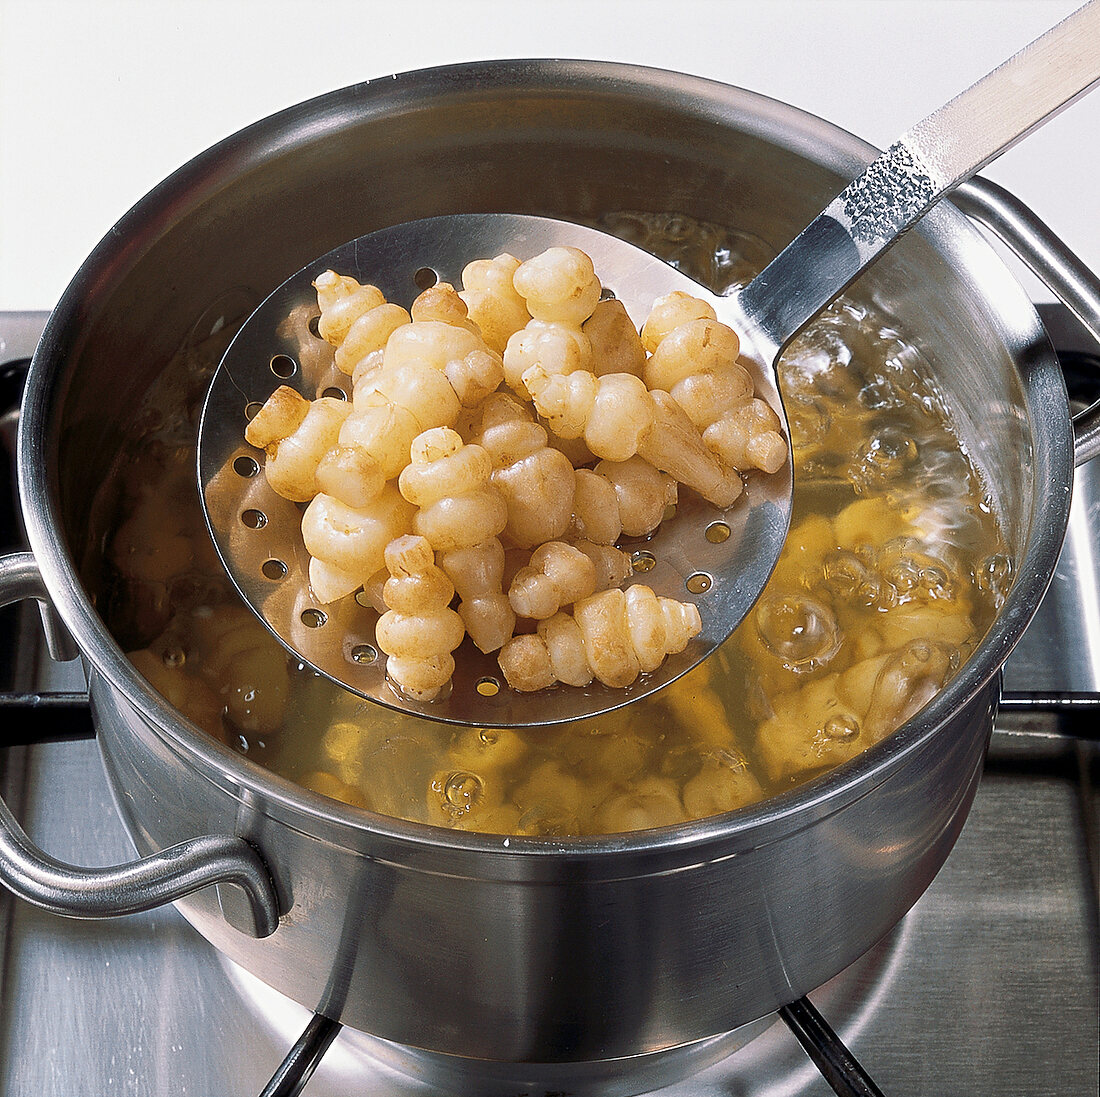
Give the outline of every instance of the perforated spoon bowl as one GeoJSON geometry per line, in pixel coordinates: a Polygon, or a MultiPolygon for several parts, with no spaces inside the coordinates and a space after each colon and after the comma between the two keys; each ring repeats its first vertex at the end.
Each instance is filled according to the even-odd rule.
{"type": "Polygon", "coordinates": [[[281,641],[315,670],[365,698],[430,719],[483,726],[539,725],[586,717],[620,707],[667,685],[712,653],[747,615],[775,566],[787,535],[793,487],[790,460],[778,474],[749,474],[743,496],[721,511],[685,491],[673,517],[649,541],[631,547],[637,577],[662,595],[697,603],[703,629],[687,648],[626,689],[557,687],[535,693],[516,692],[505,685],[494,655],[482,655],[467,639],[457,653],[452,687],[433,702],[415,702],[390,683],[373,633],[376,614],[351,597],[323,606],[311,597],[299,506],[273,493],[262,474],[262,454],[243,441],[247,417],[282,383],[310,398],[349,390],[349,380],[333,366],[332,348],[310,330],[318,311],[312,281],[327,268],[377,285],[389,300],[408,306],[423,287],[438,280],[457,284],[467,262],[507,251],[525,259],[555,245],[577,246],[590,255],[602,280],[639,324],[659,296],[680,289],[707,300],[738,333],[755,368],[756,391],[784,419],[774,366],[784,346],[939,199],[1100,81],[1100,0],[1093,0],[904,135],[857,178],[752,282],[727,297],[718,297],[666,264],[624,241],[579,225],[522,214],[462,214],[409,222],[352,241],[310,263],[269,296],[238,331],[211,383],[198,431],[198,477],[203,506],[214,543],[238,591],[281,641]]]}

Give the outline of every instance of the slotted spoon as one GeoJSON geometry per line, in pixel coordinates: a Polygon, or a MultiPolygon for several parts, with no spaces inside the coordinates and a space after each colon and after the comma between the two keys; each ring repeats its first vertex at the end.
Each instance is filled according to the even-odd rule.
{"type": "Polygon", "coordinates": [[[758,393],[785,421],[774,366],[783,347],[939,199],[1100,81],[1100,0],[1093,0],[904,135],[840,193],[758,277],[728,297],[718,297],[668,265],[624,241],[586,227],[541,217],[510,214],[460,214],[399,224],[347,243],[308,264],[267,298],[236,334],[211,382],[198,431],[198,478],[205,515],[217,551],[242,596],[287,648],[320,673],[367,699],[431,719],[490,727],[536,725],[581,718],[620,707],[667,685],[709,655],[747,615],[775,566],[787,535],[793,487],[791,461],[775,474],[748,474],[743,496],[723,512],[684,491],[674,517],[644,544],[630,545],[638,578],[660,594],[697,603],[704,628],[686,649],[626,689],[558,687],[535,693],[519,693],[506,687],[494,655],[483,655],[468,640],[455,652],[456,670],[450,690],[433,702],[414,702],[390,683],[374,635],[375,613],[351,597],[323,606],[311,597],[299,507],[272,492],[262,473],[262,453],[244,443],[246,417],[283,383],[310,399],[328,393],[350,394],[350,379],[334,368],[332,348],[310,330],[318,311],[312,281],[327,268],[379,286],[388,299],[408,307],[424,286],[440,280],[457,284],[467,262],[508,251],[522,260],[555,245],[577,246],[591,255],[598,275],[640,325],[657,297],[679,289],[703,298],[741,335],[758,393]]]}

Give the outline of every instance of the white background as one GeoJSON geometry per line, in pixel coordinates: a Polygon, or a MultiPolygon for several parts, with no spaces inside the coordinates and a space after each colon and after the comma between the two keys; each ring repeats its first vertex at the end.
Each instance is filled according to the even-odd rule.
{"type": "MultiPolygon", "coordinates": [[[[348,2],[160,0],[0,0],[0,309],[51,308],[87,253],[124,211],[167,174],[216,140],[267,114],[327,90],[397,71],[478,58],[556,56],[630,61],[712,77],[799,105],[881,147],[1078,6],[1075,0],[538,0],[405,0],[348,2]]],[[[1059,116],[984,172],[1028,202],[1094,270],[1100,270],[1100,228],[1094,182],[1100,178],[1100,90],[1059,116]]]]}

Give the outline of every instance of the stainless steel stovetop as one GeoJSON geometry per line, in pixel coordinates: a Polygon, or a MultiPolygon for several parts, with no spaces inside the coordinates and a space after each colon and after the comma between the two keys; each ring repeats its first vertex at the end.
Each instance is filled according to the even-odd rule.
{"type": "MultiPolygon", "coordinates": [[[[1094,731],[1100,698],[1099,473],[1079,468],[1069,537],[1050,595],[1005,671],[1006,705],[998,721],[983,782],[960,842],[932,886],[890,938],[810,997],[886,1095],[945,1094],[1077,1097],[1099,1091],[1097,826],[1100,819],[1100,744],[1094,731]]],[[[226,1097],[261,1093],[311,1016],[224,960],[171,908],[109,922],[76,922],[49,915],[0,891],[0,1095],[171,1095],[226,1097]]],[[[29,732],[49,738],[77,734],[87,715],[62,703],[54,726],[42,719],[46,709],[0,707],[0,791],[33,838],[56,857],[96,867],[129,859],[134,851],[115,813],[94,740],[70,739],[11,745],[29,732]]],[[[823,1097],[833,1092],[784,1025],[775,1024],[745,1048],[662,1092],[667,1097],[823,1097]]],[[[425,1097],[447,1087],[439,1073],[380,1041],[344,1029],[304,1089],[308,1097],[425,1097]]],[[[37,641],[37,614],[7,612],[12,638],[0,655],[10,693],[79,693],[84,684],[77,668],[50,664],[37,641]]],[[[0,365],[29,354],[45,317],[41,314],[0,314],[0,365]]],[[[486,1083],[466,1092],[520,1094],[486,1083]]]]}

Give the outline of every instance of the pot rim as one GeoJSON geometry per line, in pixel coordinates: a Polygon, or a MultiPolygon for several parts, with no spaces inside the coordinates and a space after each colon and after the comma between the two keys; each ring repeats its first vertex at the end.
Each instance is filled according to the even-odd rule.
{"type": "Polygon", "coordinates": [[[238,798],[247,790],[262,797],[265,809],[292,813],[296,826],[308,829],[307,819],[354,830],[358,835],[409,842],[427,849],[527,856],[566,855],[587,859],[623,853],[679,849],[697,855],[701,846],[723,845],[727,851],[766,844],[841,809],[874,787],[989,685],[1035,612],[1052,575],[1068,519],[1072,461],[1072,434],[1062,378],[1036,310],[1012,276],[961,212],[940,206],[925,221],[948,229],[948,239],[985,250],[982,275],[995,281],[998,295],[1010,294],[1015,337],[1028,354],[1021,382],[1030,412],[1043,429],[1034,432],[1035,507],[1030,517],[1031,535],[1008,597],[980,645],[955,676],[920,713],[880,743],[821,776],[761,803],[689,823],[621,834],[549,839],[469,833],[384,816],[318,795],[236,753],[181,716],[131,665],[90,603],[64,539],[49,454],[51,411],[64,401],[64,386],[54,382],[92,298],[110,288],[115,275],[152,240],[150,223],[162,234],[205,197],[272,153],[315,141],[341,129],[351,102],[364,112],[386,113],[445,83],[445,93],[520,85],[529,93],[579,91],[597,86],[682,102],[698,114],[736,120],[740,129],[769,138],[781,127],[787,146],[841,172],[869,162],[878,150],[850,133],[799,108],[717,81],[655,68],[601,61],[533,59],[474,62],[421,69],[331,91],[259,120],[205,150],[171,174],[124,214],[80,267],[50,317],[28,372],[18,440],[18,482],[29,541],[54,605],[91,666],[132,705],[155,721],[157,735],[238,798]],[[1047,507],[1043,525],[1036,533],[1036,508],[1047,507]]]}

